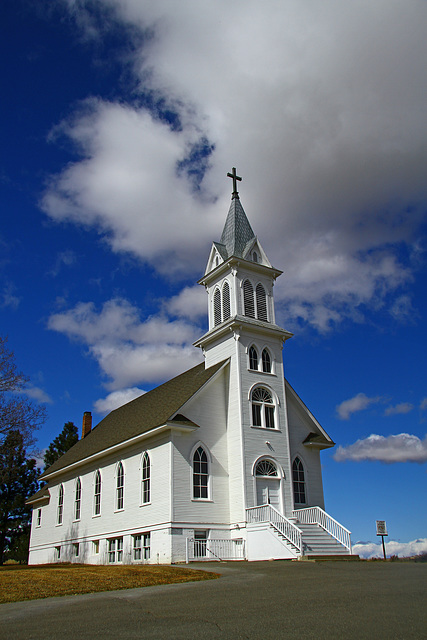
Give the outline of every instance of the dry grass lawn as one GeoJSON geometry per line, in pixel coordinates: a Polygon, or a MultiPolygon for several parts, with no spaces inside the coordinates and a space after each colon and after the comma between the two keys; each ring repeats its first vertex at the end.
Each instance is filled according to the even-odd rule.
{"type": "Polygon", "coordinates": [[[0,567],[0,603],[13,602],[51,597],[144,587],[148,586],[204,580],[218,578],[218,574],[173,566],[153,565],[136,566],[134,565],[110,566],[66,564],[30,566],[8,565],[0,567]]]}

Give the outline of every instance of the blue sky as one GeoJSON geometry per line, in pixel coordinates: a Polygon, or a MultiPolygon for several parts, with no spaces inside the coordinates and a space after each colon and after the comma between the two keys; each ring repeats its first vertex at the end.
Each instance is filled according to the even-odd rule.
{"type": "Polygon", "coordinates": [[[375,542],[375,519],[386,519],[396,553],[426,547],[427,384],[426,379],[426,126],[426,3],[398,0],[360,1],[345,7],[337,0],[322,3],[290,1],[214,3],[129,0],[32,2],[4,0],[0,9],[2,96],[0,103],[2,135],[1,167],[0,288],[1,333],[8,336],[19,367],[31,377],[30,396],[46,404],[49,418],[37,437],[43,450],[70,419],[80,428],[83,411],[92,410],[96,422],[114,407],[199,362],[201,355],[191,344],[206,330],[206,298],[196,282],[203,272],[212,240],[219,239],[229,205],[232,184],[225,175],[235,165],[243,179],[240,190],[243,207],[273,264],[284,271],[274,289],[279,323],[295,334],[284,349],[285,372],[292,385],[338,446],[322,454],[327,511],[353,532],[353,541],[375,542]]]}

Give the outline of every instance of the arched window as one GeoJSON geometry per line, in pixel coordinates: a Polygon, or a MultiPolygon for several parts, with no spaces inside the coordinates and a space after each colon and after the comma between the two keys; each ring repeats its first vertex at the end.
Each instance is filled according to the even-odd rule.
{"type": "Polygon", "coordinates": [[[193,499],[207,499],[208,497],[209,469],[208,471],[208,458],[206,453],[202,446],[199,446],[194,453],[193,458],[193,499]]]}
{"type": "Polygon", "coordinates": [[[275,428],[274,413],[275,410],[273,398],[271,392],[267,389],[263,387],[256,387],[252,392],[251,400],[252,410],[252,422],[253,426],[268,428],[275,428]]]}
{"type": "Polygon", "coordinates": [[[271,373],[271,357],[267,349],[263,349],[262,354],[262,368],[263,372],[270,373],[271,373]]]}
{"type": "Polygon", "coordinates": [[[267,310],[266,293],[263,285],[259,283],[256,287],[256,296],[257,318],[260,320],[267,322],[268,320],[267,310]]]}
{"type": "Polygon", "coordinates": [[[244,315],[255,319],[255,314],[254,295],[253,286],[249,280],[245,280],[243,284],[244,309],[244,315]]]}
{"type": "Polygon", "coordinates": [[[252,370],[258,370],[258,354],[256,348],[252,345],[249,350],[249,368],[252,370]]]}
{"type": "Polygon", "coordinates": [[[255,250],[253,253],[253,260],[256,264],[258,261],[258,256],[255,250]]]}
{"type": "Polygon", "coordinates": [[[117,469],[116,497],[116,509],[119,510],[123,509],[124,503],[124,471],[123,464],[120,462],[117,469]]]}
{"type": "Polygon", "coordinates": [[[230,309],[230,290],[229,285],[227,281],[225,281],[223,286],[222,295],[222,313],[223,321],[229,319],[231,314],[230,309]]]}
{"type": "Polygon", "coordinates": [[[62,524],[63,520],[63,514],[64,492],[64,488],[62,484],[61,484],[59,488],[58,500],[57,515],[57,524],[62,524]]]}
{"type": "Polygon", "coordinates": [[[75,495],[74,514],[75,520],[80,520],[81,514],[81,482],[80,478],[76,478],[75,489],[75,495]]]}
{"type": "Polygon", "coordinates": [[[221,297],[220,290],[216,289],[214,293],[214,326],[215,326],[221,323],[221,297]]]}
{"type": "Polygon", "coordinates": [[[95,476],[94,495],[94,515],[100,515],[101,509],[101,474],[99,470],[98,469],[95,476]]]}
{"type": "Polygon", "coordinates": [[[277,468],[273,462],[269,460],[262,460],[257,463],[255,471],[255,475],[258,476],[279,477],[278,476],[277,468]]]}
{"type": "Polygon", "coordinates": [[[150,460],[149,456],[147,452],[145,452],[142,459],[142,476],[141,499],[143,504],[146,504],[150,502],[150,460]]]}
{"type": "Polygon", "coordinates": [[[293,463],[292,467],[294,498],[295,503],[300,504],[306,504],[305,478],[305,474],[304,469],[302,462],[299,457],[296,457],[293,463]]]}

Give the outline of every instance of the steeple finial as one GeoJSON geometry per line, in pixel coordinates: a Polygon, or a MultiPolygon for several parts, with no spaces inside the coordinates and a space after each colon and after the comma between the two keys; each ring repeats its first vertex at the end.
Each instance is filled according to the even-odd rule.
{"type": "Polygon", "coordinates": [[[227,177],[228,177],[232,178],[233,182],[233,189],[232,198],[236,198],[239,199],[239,195],[237,189],[237,181],[241,181],[242,179],[241,177],[237,176],[236,169],[234,166],[231,173],[227,173],[227,177]]]}

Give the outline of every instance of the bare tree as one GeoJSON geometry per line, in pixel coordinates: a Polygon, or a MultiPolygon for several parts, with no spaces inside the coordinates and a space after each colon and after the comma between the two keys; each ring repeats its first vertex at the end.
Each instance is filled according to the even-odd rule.
{"type": "Polygon", "coordinates": [[[25,396],[25,389],[30,379],[17,369],[14,353],[7,346],[7,337],[0,337],[0,439],[3,440],[10,431],[18,431],[22,434],[26,447],[34,443],[33,431],[41,426],[46,419],[46,408],[42,405],[36,404],[25,396]]]}

